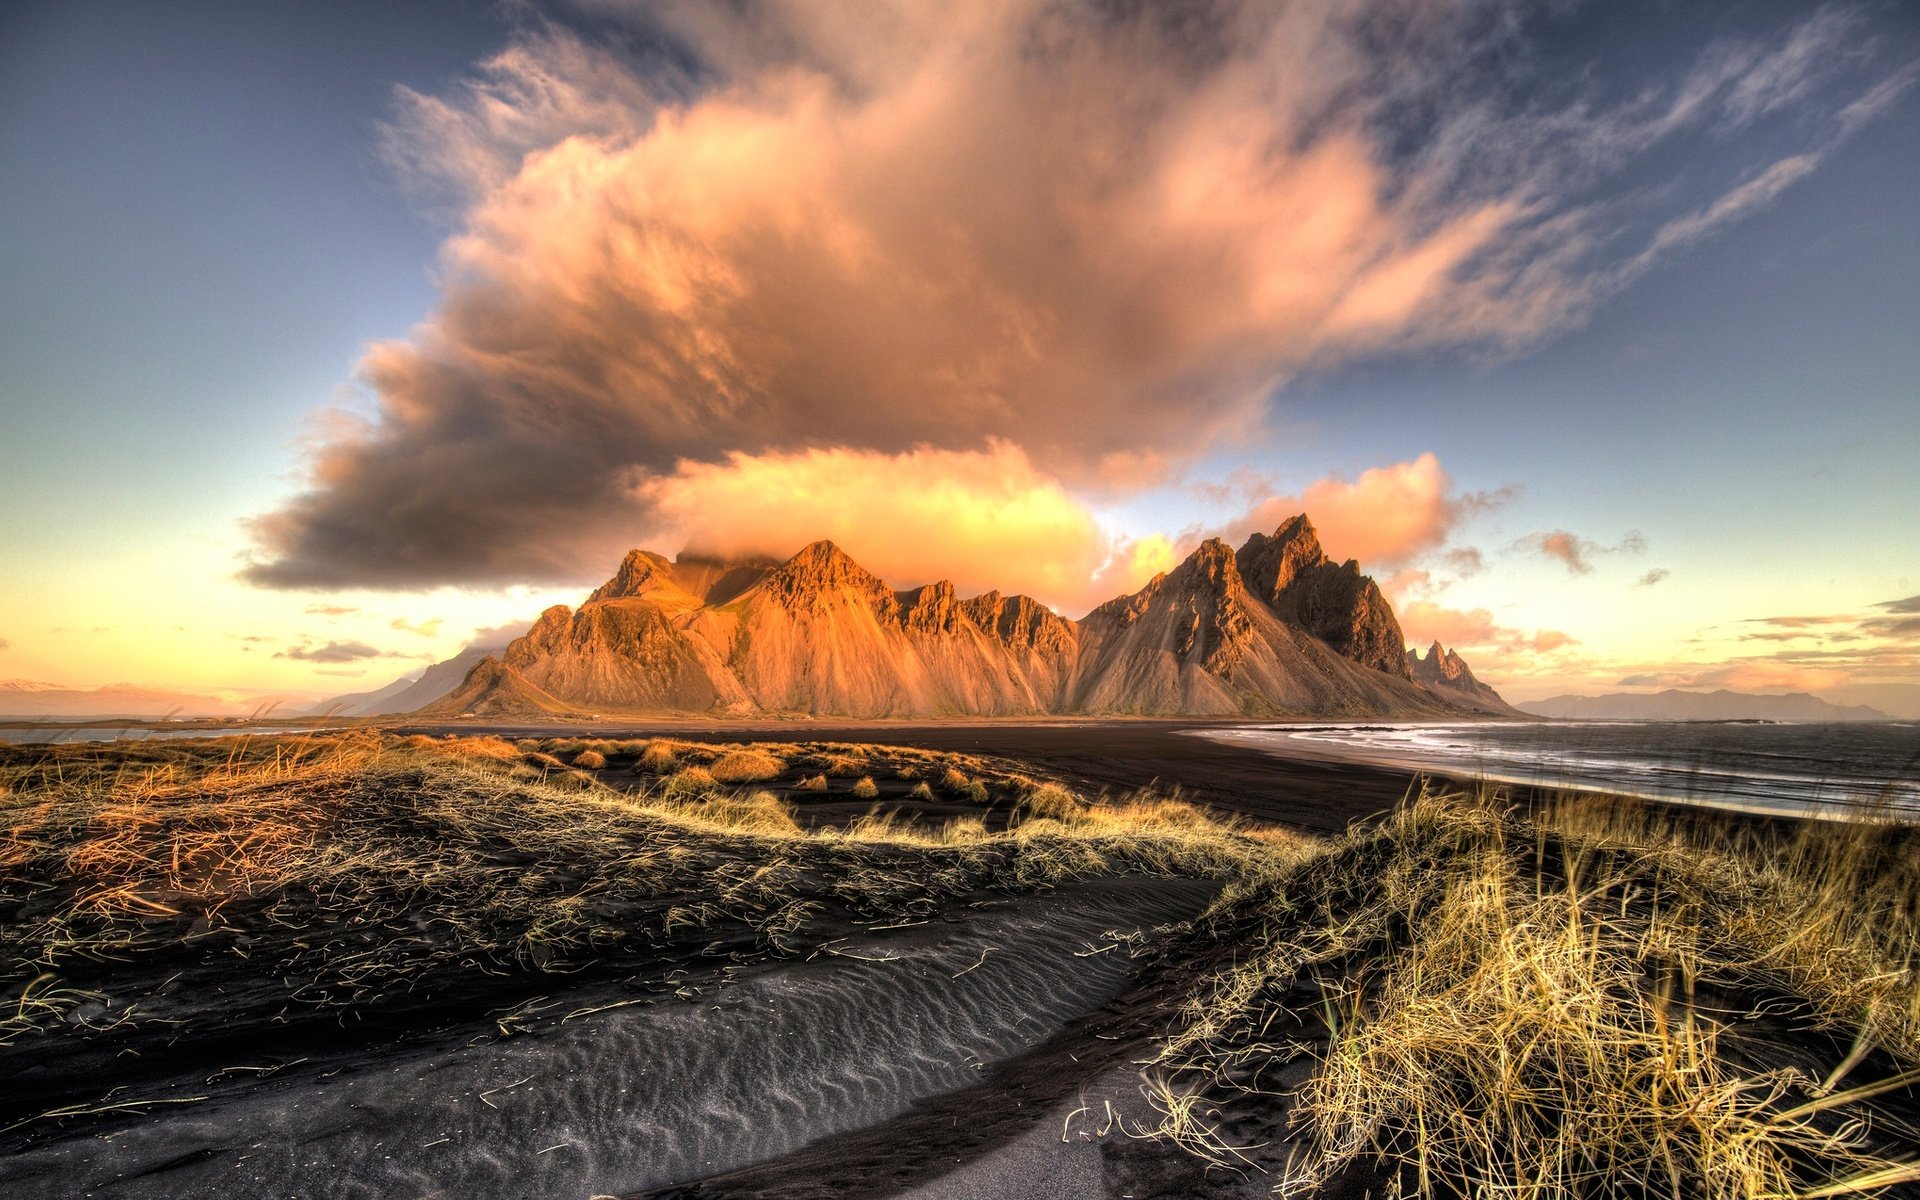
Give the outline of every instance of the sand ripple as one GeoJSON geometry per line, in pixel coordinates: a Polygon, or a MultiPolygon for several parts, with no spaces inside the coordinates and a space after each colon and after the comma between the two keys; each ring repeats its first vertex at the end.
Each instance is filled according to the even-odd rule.
{"type": "MultiPolygon", "coordinates": [[[[1121,953],[1077,954],[1108,943],[1107,930],[1133,930],[1191,915],[1207,897],[1201,885],[1133,880],[1090,882],[1035,896],[995,899],[952,922],[859,934],[807,962],[775,965],[695,1000],[670,999],[583,1016],[548,1033],[382,1056],[321,1077],[275,1077],[239,1097],[173,1108],[101,1137],[68,1137],[0,1163],[0,1189],[10,1196],[573,1197],[646,1190],[775,1158],[818,1138],[886,1121],[922,1099],[974,1084],[989,1064],[1030,1051],[1072,1018],[1110,1002],[1128,983],[1131,961],[1121,953]]],[[[556,997],[561,1013],[614,999],[603,991],[556,997]]]]}

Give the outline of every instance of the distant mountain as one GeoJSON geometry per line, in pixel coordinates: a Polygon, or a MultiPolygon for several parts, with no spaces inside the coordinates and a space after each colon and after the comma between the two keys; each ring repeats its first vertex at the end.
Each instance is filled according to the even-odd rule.
{"type": "Polygon", "coordinates": [[[436,716],[511,717],[535,716],[574,717],[586,715],[531,684],[521,675],[495,658],[487,657],[477,664],[451,693],[421,710],[422,715],[436,716]]]}
{"type": "Polygon", "coordinates": [[[869,717],[1086,714],[1286,716],[1512,714],[1492,689],[1428,686],[1412,677],[1397,622],[1376,585],[1352,562],[1334,564],[1303,515],[1235,550],[1211,539],[1174,570],[1072,622],[1028,597],[991,592],[962,601],[948,581],[896,592],[830,542],[816,542],[784,562],[683,557],[674,561],[636,549],[578,610],[552,607],[496,659],[486,658],[431,712],[504,715],[512,709],[743,714],[798,713],[869,717]]]}
{"type": "Polygon", "coordinates": [[[1730,691],[1696,692],[1670,689],[1651,694],[1613,693],[1595,696],[1562,695],[1517,706],[1526,713],[1564,719],[1707,720],[1764,720],[1802,722],[1890,721],[1888,714],[1867,706],[1837,706],[1807,693],[1764,695],[1730,691]]]}
{"type": "Polygon", "coordinates": [[[257,696],[231,698],[120,683],[92,689],[82,689],[28,680],[0,680],[0,717],[15,718],[134,718],[273,715],[285,716],[310,702],[310,694],[257,696]]]}
{"type": "Polygon", "coordinates": [[[348,717],[369,717],[414,712],[448,695],[458,687],[477,663],[490,655],[499,655],[505,647],[469,647],[453,657],[434,664],[423,671],[404,675],[378,690],[336,696],[314,705],[301,715],[328,715],[348,717]]]}

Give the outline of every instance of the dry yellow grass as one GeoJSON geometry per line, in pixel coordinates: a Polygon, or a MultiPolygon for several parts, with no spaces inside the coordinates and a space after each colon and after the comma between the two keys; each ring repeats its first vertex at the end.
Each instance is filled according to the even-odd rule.
{"type": "Polygon", "coordinates": [[[775,793],[729,789],[680,748],[359,736],[22,754],[0,750],[0,905],[17,916],[0,927],[0,1040],[142,1026],[142,987],[163,985],[181,963],[243,947],[224,970],[258,972],[259,1021],[295,1019],[304,1011],[374,1007],[502,973],[572,971],[639,953],[661,938],[707,943],[727,928],[748,930],[774,953],[805,943],[818,913],[832,907],[881,923],[987,886],[1025,890],[1110,871],[1237,872],[1258,844],[1226,829],[1144,827],[1089,812],[989,835],[978,820],[931,831],[877,821],[851,831],[803,832],[775,793]],[[579,769],[548,767],[555,754],[651,754],[664,748],[682,767],[633,793],[614,791],[579,769]]]}
{"type": "Polygon", "coordinates": [[[0,1041],[140,1026],[141,964],[244,947],[269,1019],[376,1006],[477,974],[575,971],[664,944],[706,946],[742,929],[769,954],[804,949],[827,909],[882,924],[988,887],[1027,890],[1118,871],[1226,880],[1222,900],[1182,941],[1221,947],[1223,964],[1179,1011],[1157,1057],[1162,1136],[1222,1164],[1236,1157],[1207,1108],[1258,1102],[1278,1065],[1306,1054],[1314,1072],[1296,1097],[1304,1149],[1278,1184],[1305,1193],[1350,1168],[1386,1162],[1405,1192],[1436,1196],[1819,1196],[1875,1192],[1916,1175],[1878,1142],[1868,1091],[1920,1063],[1920,833],[1888,821],[1774,827],[1575,802],[1523,819],[1489,797],[1422,795],[1389,821],[1330,843],[1233,826],[1167,795],[1103,805],[989,762],[896,749],[802,743],[757,751],[814,772],[793,790],[825,789],[827,770],[854,767],[855,794],[908,768],[920,774],[915,796],[987,794],[1012,801],[1009,830],[993,833],[978,816],[930,827],[887,814],[809,833],[775,792],[728,787],[720,764],[752,747],[357,736],[0,754],[0,896],[19,917],[0,928],[0,1041]],[[1743,1002],[1723,1010],[1722,996],[1796,997],[1854,1058],[1820,1067],[1753,1061],[1743,1002]],[[614,792],[580,769],[588,755],[669,766],[635,792],[614,792]],[[1317,1042],[1275,1031],[1312,1025],[1317,1042]]]}
{"type": "Polygon", "coordinates": [[[637,764],[641,769],[656,774],[669,774],[677,768],[678,762],[670,744],[661,739],[654,739],[647,742],[639,756],[637,764]]]}
{"type": "Polygon", "coordinates": [[[1783,1058],[1771,1066],[1740,1065],[1722,1050],[1739,1017],[1690,1002],[1696,988],[1800,996],[1842,1035],[1910,1067],[1920,1062],[1911,1019],[1916,964],[1909,888],[1920,882],[1912,829],[1806,828],[1784,844],[1743,843],[1743,827],[1693,821],[1686,830],[1622,810],[1585,806],[1522,821],[1486,798],[1424,796],[1387,823],[1231,894],[1214,916],[1252,940],[1251,952],[1190,1002],[1160,1055],[1162,1135],[1223,1166],[1238,1154],[1202,1111],[1258,1093],[1277,1066],[1303,1051],[1262,1033],[1298,1018],[1281,999],[1299,984],[1319,982],[1328,1041],[1294,1111],[1309,1137],[1278,1190],[1307,1195],[1353,1166],[1385,1162],[1405,1195],[1786,1197],[1868,1193],[1920,1176],[1920,1169],[1883,1156],[1859,1116],[1877,1080],[1806,1072],[1783,1058]],[[1816,911],[1849,901],[1853,919],[1821,920],[1816,911]]]}
{"type": "Polygon", "coordinates": [[[776,779],[786,771],[786,763],[779,756],[757,749],[748,748],[727,751],[712,762],[707,769],[715,779],[723,783],[738,783],[761,782],[776,779]]]}
{"type": "Polygon", "coordinates": [[[714,792],[720,784],[706,768],[687,765],[664,780],[661,794],[668,798],[678,798],[690,795],[705,795],[714,792]]]}

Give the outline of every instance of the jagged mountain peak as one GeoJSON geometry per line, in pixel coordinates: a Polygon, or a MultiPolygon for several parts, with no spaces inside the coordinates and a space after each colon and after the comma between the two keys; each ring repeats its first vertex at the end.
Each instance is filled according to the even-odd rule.
{"type": "Polygon", "coordinates": [[[901,605],[903,621],[907,628],[923,632],[949,634],[957,632],[965,618],[952,581],[940,580],[896,595],[901,605]]]}
{"type": "Polygon", "coordinates": [[[1295,544],[1319,557],[1324,557],[1324,551],[1319,540],[1316,528],[1305,513],[1299,513],[1283,521],[1270,536],[1271,540],[1285,544],[1295,544]]]}
{"type": "Polygon", "coordinates": [[[626,554],[614,576],[588,596],[587,604],[632,598],[659,598],[663,592],[676,598],[695,599],[683,588],[675,577],[674,565],[662,556],[635,548],[626,554]]]}
{"type": "Polygon", "coordinates": [[[1002,715],[1111,712],[1177,714],[1438,714],[1505,709],[1491,692],[1415,685],[1396,622],[1377,588],[1353,565],[1327,561],[1309,522],[1297,517],[1238,551],[1216,538],[1200,543],[1174,570],[1072,622],[1030,597],[989,592],[964,600],[948,579],[897,592],[831,541],[814,542],[783,562],[738,562],[685,554],[673,562],[641,550],[627,555],[614,577],[577,610],[549,609],[452,703],[483,700],[493,710],[577,705],[595,710],[722,713],[795,712],[875,716],[1002,715]],[[1287,586],[1264,594],[1248,586],[1275,563],[1292,564],[1287,586]],[[1374,641],[1392,639],[1391,668],[1374,669],[1374,641]]]}
{"type": "MultiPolygon", "coordinates": [[[[1303,513],[1282,523],[1271,535],[1254,532],[1242,547],[1238,556],[1249,590],[1277,608],[1287,607],[1288,592],[1300,578],[1311,572],[1331,567],[1339,569],[1326,554],[1311,523],[1303,513]]],[[[1349,564],[1357,576],[1357,564],[1349,564]]]]}
{"type": "Polygon", "coordinates": [[[990,591],[962,602],[961,608],[979,629],[1009,646],[1026,652],[1053,653],[1066,651],[1076,643],[1077,626],[1030,596],[1017,594],[1004,596],[997,591],[990,591]]]}
{"type": "Polygon", "coordinates": [[[1239,587],[1241,583],[1235,552],[1222,540],[1216,537],[1204,540],[1168,577],[1175,580],[1205,580],[1222,586],[1239,587]]]}
{"type": "Polygon", "coordinates": [[[1411,678],[1404,656],[1404,637],[1391,607],[1372,578],[1361,573],[1355,560],[1337,563],[1327,555],[1305,513],[1284,521],[1271,536],[1255,532],[1239,552],[1240,569],[1248,588],[1284,620],[1306,629],[1350,660],[1400,678],[1411,678]]]}
{"type": "Polygon", "coordinates": [[[1471,673],[1462,657],[1436,639],[1431,644],[1424,660],[1417,650],[1408,650],[1407,659],[1410,667],[1425,668],[1428,672],[1449,680],[1472,679],[1471,673]]]}
{"type": "Polygon", "coordinates": [[[1404,659],[1412,679],[1431,688],[1468,697],[1497,711],[1512,711],[1494,689],[1478,680],[1462,657],[1436,639],[1432,643],[1426,656],[1422,657],[1417,650],[1407,650],[1404,659]]]}
{"type": "Polygon", "coordinates": [[[894,611],[899,606],[895,594],[876,576],[860,565],[829,539],[809,544],[768,575],[762,584],[769,595],[789,605],[814,603],[831,592],[851,592],[865,599],[877,610],[894,611]]]}

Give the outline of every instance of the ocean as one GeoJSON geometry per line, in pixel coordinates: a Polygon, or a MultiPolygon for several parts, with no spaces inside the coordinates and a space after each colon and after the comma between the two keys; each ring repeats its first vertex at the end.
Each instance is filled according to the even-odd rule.
{"type": "Polygon", "coordinates": [[[133,724],[116,724],[109,720],[96,725],[62,724],[0,724],[0,743],[82,743],[135,740],[194,738],[252,735],[269,736],[298,734],[328,728],[324,726],[286,726],[237,724],[228,726],[188,726],[180,728],[133,724]]]}
{"type": "Polygon", "coordinates": [[[1920,819],[1920,722],[1821,724],[1722,722],[1541,722],[1351,723],[1282,724],[1196,731],[1199,736],[1256,745],[1283,756],[1328,757],[1513,783],[1604,792],[1787,815],[1837,815],[1884,808],[1920,819]]]}

